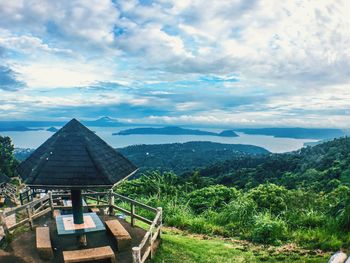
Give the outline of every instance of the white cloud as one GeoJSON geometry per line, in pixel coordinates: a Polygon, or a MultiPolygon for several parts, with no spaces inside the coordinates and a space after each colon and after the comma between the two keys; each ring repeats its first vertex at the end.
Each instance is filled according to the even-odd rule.
{"type": "Polygon", "coordinates": [[[73,62],[69,61],[40,61],[36,62],[32,61],[27,64],[13,64],[12,66],[20,76],[18,78],[26,83],[29,89],[57,88],[84,87],[100,81],[105,81],[111,79],[113,74],[107,67],[101,68],[92,63],[85,64],[85,63],[77,61],[73,62]]]}

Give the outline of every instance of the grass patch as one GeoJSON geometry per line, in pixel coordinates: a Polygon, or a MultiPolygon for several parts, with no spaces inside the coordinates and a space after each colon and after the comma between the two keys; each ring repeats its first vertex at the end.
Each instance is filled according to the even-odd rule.
{"type": "Polygon", "coordinates": [[[257,262],[291,262],[300,263],[305,262],[316,263],[321,262],[323,263],[328,261],[330,254],[318,255],[314,255],[302,253],[297,253],[294,251],[278,252],[278,248],[270,250],[270,247],[256,246],[253,245],[245,246],[238,242],[239,243],[214,238],[212,239],[205,239],[196,236],[186,235],[182,232],[179,233],[167,230],[162,235],[162,243],[156,254],[156,255],[152,262],[155,263],[184,263],[182,262],[191,263],[209,263],[218,262],[222,263],[257,262]]]}

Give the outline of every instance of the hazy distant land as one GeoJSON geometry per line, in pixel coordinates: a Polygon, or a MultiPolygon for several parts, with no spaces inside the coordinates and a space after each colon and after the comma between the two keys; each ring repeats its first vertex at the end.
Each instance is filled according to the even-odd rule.
{"type": "Polygon", "coordinates": [[[200,130],[194,129],[188,129],[175,126],[167,126],[169,127],[157,128],[135,128],[119,131],[121,132],[113,133],[113,135],[133,135],[137,134],[148,135],[206,135],[211,136],[232,137],[238,137],[238,136],[234,131],[228,130],[223,131],[219,133],[200,130]]]}

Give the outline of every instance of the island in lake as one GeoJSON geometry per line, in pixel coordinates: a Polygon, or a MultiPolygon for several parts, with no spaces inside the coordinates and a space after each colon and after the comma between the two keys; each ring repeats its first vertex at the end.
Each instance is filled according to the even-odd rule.
{"type": "Polygon", "coordinates": [[[51,128],[46,129],[46,131],[53,132],[57,132],[58,130],[58,129],[54,127],[49,127],[51,128]]]}
{"type": "Polygon", "coordinates": [[[205,135],[210,136],[231,137],[238,137],[238,136],[234,131],[230,130],[226,130],[219,133],[199,130],[193,129],[188,129],[175,126],[167,126],[169,127],[155,128],[135,128],[123,130],[117,133],[113,133],[113,135],[146,135],[156,135],[154,134],[161,135],[205,135]]]}

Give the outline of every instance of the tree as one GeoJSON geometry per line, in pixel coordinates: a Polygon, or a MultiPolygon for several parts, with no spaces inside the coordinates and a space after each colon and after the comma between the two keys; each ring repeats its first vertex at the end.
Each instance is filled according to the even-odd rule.
{"type": "Polygon", "coordinates": [[[0,172],[5,174],[10,177],[14,176],[15,167],[17,166],[18,162],[14,157],[13,153],[14,149],[14,147],[9,137],[4,137],[0,136],[0,172]]]}

